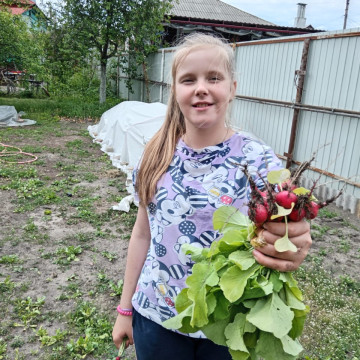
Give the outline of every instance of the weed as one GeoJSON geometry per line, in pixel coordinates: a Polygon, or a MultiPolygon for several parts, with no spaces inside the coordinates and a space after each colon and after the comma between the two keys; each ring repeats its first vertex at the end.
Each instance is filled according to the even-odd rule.
{"type": "Polygon", "coordinates": [[[42,346],[51,346],[59,342],[63,341],[68,334],[68,331],[62,331],[59,329],[57,329],[55,335],[51,336],[49,335],[47,330],[46,330],[41,325],[39,329],[35,331],[36,336],[38,337],[40,341],[42,346]]]}
{"type": "Polygon", "coordinates": [[[313,240],[317,240],[319,241],[323,240],[323,237],[331,228],[327,226],[321,226],[314,223],[311,227],[311,233],[313,240]]]}
{"type": "Polygon", "coordinates": [[[25,355],[20,354],[18,349],[17,348],[15,352],[15,356],[14,360],[25,360],[25,355]]]}
{"type": "Polygon", "coordinates": [[[11,280],[10,276],[7,276],[4,281],[0,281],[0,294],[4,294],[6,292],[11,292],[15,287],[15,283],[11,280]]]}
{"type": "Polygon", "coordinates": [[[30,145],[26,145],[22,147],[22,149],[23,151],[29,153],[41,153],[46,149],[45,146],[38,146],[30,145]]]}
{"type": "Polygon", "coordinates": [[[68,265],[73,261],[79,261],[79,258],[76,256],[82,253],[82,250],[81,246],[76,246],[70,245],[70,246],[57,249],[56,254],[57,258],[55,262],[55,263],[63,265],[68,265]]]}
{"type": "Polygon", "coordinates": [[[22,300],[17,298],[14,302],[14,311],[17,316],[22,320],[22,324],[15,324],[15,326],[21,326],[25,328],[30,327],[34,327],[33,322],[37,321],[40,314],[40,308],[44,305],[45,301],[45,297],[40,297],[35,301],[30,297],[26,297],[28,298],[22,300]]]}
{"type": "Polygon", "coordinates": [[[336,212],[328,210],[326,207],[319,209],[318,217],[319,216],[321,218],[326,218],[331,219],[336,217],[339,215],[336,212]]]}
{"type": "Polygon", "coordinates": [[[25,232],[23,239],[24,240],[32,241],[36,240],[39,244],[43,243],[48,240],[49,240],[49,235],[45,233],[40,231],[40,230],[33,221],[32,219],[28,219],[27,224],[22,228],[26,231],[25,232]]]}
{"type": "Polygon", "coordinates": [[[21,348],[25,343],[25,342],[22,337],[16,336],[10,345],[13,348],[21,348]]]}
{"type": "Polygon", "coordinates": [[[354,281],[349,277],[345,276],[336,281],[320,266],[313,262],[312,265],[305,268],[301,267],[297,272],[296,276],[304,293],[305,301],[310,304],[311,310],[308,316],[301,341],[305,349],[304,356],[315,359],[330,359],[329,354],[331,354],[331,360],[335,360],[352,359],[360,356],[360,349],[357,344],[360,337],[360,305],[358,288],[359,284],[354,281]],[[326,331],[322,330],[326,327],[326,331]]]}
{"type": "Polygon", "coordinates": [[[65,288],[65,292],[63,293],[59,296],[59,300],[63,301],[66,300],[79,298],[83,296],[83,294],[81,290],[80,289],[79,284],[75,282],[70,282],[65,288]]]}
{"type": "Polygon", "coordinates": [[[88,242],[94,240],[94,235],[91,233],[79,233],[75,235],[75,239],[81,242],[88,242]]]}
{"type": "MultiPolygon", "coordinates": [[[[122,221],[124,225],[130,228],[131,228],[134,226],[136,219],[136,212],[132,211],[127,212],[129,213],[122,213],[120,216],[122,221]]],[[[134,210],[133,208],[132,210],[134,210]]]]}
{"type": "Polygon", "coordinates": [[[81,336],[75,341],[76,340],[70,340],[70,341],[67,345],[67,350],[70,356],[75,356],[79,355],[78,359],[79,358],[84,358],[88,355],[92,353],[98,348],[99,344],[96,337],[92,334],[91,329],[86,329],[85,332],[85,337],[81,336]]]}
{"type": "Polygon", "coordinates": [[[83,140],[79,139],[75,139],[77,140],[67,142],[65,145],[67,148],[71,149],[76,148],[74,149],[79,149],[83,148],[84,145],[83,140]]]}
{"type": "Polygon", "coordinates": [[[116,253],[112,253],[108,251],[103,251],[101,254],[111,262],[112,262],[118,258],[118,255],[116,253]]]}
{"type": "Polygon", "coordinates": [[[23,228],[25,231],[25,232],[30,233],[37,233],[39,230],[37,226],[35,224],[32,219],[29,219],[27,223],[23,228]]]}
{"type": "Polygon", "coordinates": [[[0,264],[8,264],[6,265],[13,264],[17,264],[21,262],[21,261],[18,256],[19,255],[13,254],[9,255],[4,255],[1,257],[0,258],[0,264]]]}
{"type": "Polygon", "coordinates": [[[71,340],[67,345],[67,351],[69,355],[79,355],[83,356],[92,353],[103,353],[108,351],[113,348],[111,336],[112,325],[107,318],[99,313],[95,306],[88,302],[80,302],[75,310],[75,312],[70,314],[70,322],[83,333],[86,337],[80,337],[76,340],[71,340]]]}
{"type": "Polygon", "coordinates": [[[5,341],[1,338],[0,339],[0,359],[5,359],[4,356],[5,354],[6,356],[7,349],[7,345],[5,341]]]}
{"type": "Polygon", "coordinates": [[[358,294],[360,297],[360,282],[358,281],[356,281],[349,276],[347,275],[343,275],[345,276],[340,276],[340,284],[342,288],[346,290],[345,294],[346,293],[348,295],[354,294],[358,294]]]}
{"type": "Polygon", "coordinates": [[[339,243],[338,247],[339,251],[344,252],[342,253],[347,253],[349,252],[351,248],[351,244],[349,239],[344,236],[341,236],[339,240],[340,240],[339,243]]]}
{"type": "Polygon", "coordinates": [[[112,291],[110,294],[110,296],[116,297],[114,296],[120,297],[122,295],[123,287],[123,280],[120,280],[116,283],[115,283],[111,281],[109,282],[109,286],[112,291]]]}
{"type": "Polygon", "coordinates": [[[349,227],[356,231],[360,231],[360,228],[354,225],[349,221],[345,219],[342,220],[342,225],[348,227],[349,227]]]}
{"type": "Polygon", "coordinates": [[[330,227],[326,226],[321,226],[316,224],[312,224],[312,228],[313,230],[317,230],[321,235],[323,235],[329,231],[330,229],[330,227]]]}
{"type": "Polygon", "coordinates": [[[101,272],[98,273],[97,276],[98,281],[97,288],[98,291],[102,292],[106,291],[109,285],[110,280],[105,273],[101,271],[101,272]]]}
{"type": "Polygon", "coordinates": [[[87,173],[86,173],[82,175],[82,179],[90,183],[95,181],[98,180],[99,177],[95,174],[89,172],[87,173]]]}
{"type": "Polygon", "coordinates": [[[73,164],[68,164],[61,162],[57,162],[55,166],[63,171],[77,171],[79,169],[79,165],[73,164]]]}
{"type": "Polygon", "coordinates": [[[10,164],[7,165],[0,168],[0,177],[6,178],[14,180],[15,179],[27,179],[39,177],[36,169],[32,167],[22,166],[10,164]]]}

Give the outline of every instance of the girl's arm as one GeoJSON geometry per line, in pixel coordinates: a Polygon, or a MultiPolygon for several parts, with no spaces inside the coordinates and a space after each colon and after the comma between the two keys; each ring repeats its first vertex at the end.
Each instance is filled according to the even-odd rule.
{"type": "Polygon", "coordinates": [[[263,225],[264,229],[265,229],[262,234],[267,243],[264,247],[258,248],[252,252],[258,262],[263,265],[270,268],[281,271],[293,271],[297,269],[304,260],[310,249],[312,242],[310,234],[310,226],[308,222],[304,221],[300,221],[298,222],[288,222],[288,235],[291,242],[298,248],[297,252],[288,251],[281,253],[276,251],[274,247],[275,241],[285,235],[285,223],[268,222],[263,225]]]}
{"type": "MultiPolygon", "coordinates": [[[[129,244],[127,258],[125,273],[123,290],[120,303],[120,307],[123,309],[132,309],[132,304],[131,300],[136,288],[136,287],[143,265],[145,261],[149,246],[151,237],[148,218],[146,209],[142,206],[139,206],[136,221],[133,228],[129,244]]],[[[118,314],[118,316],[114,325],[112,334],[114,342],[117,348],[121,345],[122,341],[125,336],[128,338],[126,346],[133,344],[132,325],[132,316],[126,316],[118,314]]]]}

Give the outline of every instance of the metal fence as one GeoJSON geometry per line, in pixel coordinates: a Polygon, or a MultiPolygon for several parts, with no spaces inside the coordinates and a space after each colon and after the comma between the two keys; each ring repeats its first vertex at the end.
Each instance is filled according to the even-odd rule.
{"type": "MultiPolygon", "coordinates": [[[[320,178],[319,184],[325,184],[320,186],[315,193],[322,199],[337,193],[345,184],[345,192],[337,201],[337,205],[360,216],[360,109],[360,29],[348,30],[240,43],[234,44],[236,55],[237,92],[232,111],[232,122],[235,127],[254,133],[272,147],[281,159],[288,165],[310,159],[315,151],[316,158],[303,181],[305,186],[311,186],[312,180],[320,178]]],[[[173,48],[160,50],[149,57],[149,69],[150,102],[167,102],[168,94],[170,66],[173,48]]],[[[128,93],[124,82],[120,82],[120,94],[130,100],[146,101],[145,83],[135,80],[133,84],[134,94],[128,93]]]]}

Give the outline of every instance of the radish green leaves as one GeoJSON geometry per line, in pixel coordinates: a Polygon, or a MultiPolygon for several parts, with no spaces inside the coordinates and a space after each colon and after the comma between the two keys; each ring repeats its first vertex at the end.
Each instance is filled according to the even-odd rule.
{"type": "Polygon", "coordinates": [[[201,330],[213,342],[228,347],[233,360],[253,360],[261,358],[268,360],[295,360],[303,349],[297,339],[301,335],[308,308],[302,301],[302,295],[291,273],[283,273],[263,267],[256,262],[252,254],[251,238],[254,234],[254,226],[245,215],[241,214],[236,208],[224,206],[215,211],[213,218],[214,228],[224,235],[218,240],[213,242],[210,248],[200,249],[187,244],[183,249],[195,262],[190,276],[186,280],[187,288],[183,289],[177,297],[175,304],[178,315],[164,322],[165,327],[187,333],[195,332],[201,330]]]}

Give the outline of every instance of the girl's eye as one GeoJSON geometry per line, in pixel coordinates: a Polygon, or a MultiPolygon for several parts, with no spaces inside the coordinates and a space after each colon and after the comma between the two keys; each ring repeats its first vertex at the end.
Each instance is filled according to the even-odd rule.
{"type": "Polygon", "coordinates": [[[216,76],[212,77],[210,79],[211,82],[216,82],[220,81],[220,78],[216,76]]]}
{"type": "Polygon", "coordinates": [[[185,79],[181,81],[183,82],[181,83],[186,83],[184,84],[188,83],[192,83],[194,81],[191,79],[185,79]]]}

